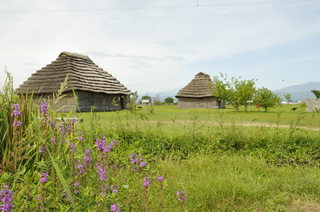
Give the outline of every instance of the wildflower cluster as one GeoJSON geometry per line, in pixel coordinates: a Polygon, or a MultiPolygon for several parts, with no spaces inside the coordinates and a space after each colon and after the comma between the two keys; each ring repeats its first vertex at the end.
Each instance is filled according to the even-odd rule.
{"type": "Polygon", "coordinates": [[[136,154],[130,154],[130,162],[134,165],[132,169],[134,171],[138,170],[138,164],[141,168],[145,168],[147,165],[147,161],[146,163],[142,157],[138,158],[140,157],[136,154]]]}
{"type": "Polygon", "coordinates": [[[101,165],[97,165],[97,169],[99,169],[97,171],[99,176],[99,180],[102,181],[106,180],[108,178],[107,173],[108,172],[104,169],[103,168],[101,165]]]}
{"type": "Polygon", "coordinates": [[[0,211],[7,212],[11,212],[13,208],[13,206],[11,202],[12,202],[13,198],[12,195],[13,197],[13,192],[7,188],[10,186],[6,185],[5,185],[1,191],[0,189],[0,200],[2,203],[0,206],[0,211]]]}
{"type": "Polygon", "coordinates": [[[48,174],[46,173],[40,173],[37,175],[41,175],[40,180],[40,181],[44,186],[48,181],[48,174]]]}
{"type": "Polygon", "coordinates": [[[84,158],[85,164],[90,164],[92,159],[90,151],[90,149],[86,149],[85,151],[84,158]]]}
{"type": "Polygon", "coordinates": [[[116,146],[118,142],[118,140],[115,140],[111,141],[107,146],[106,141],[106,137],[101,138],[103,139],[96,139],[96,146],[99,152],[103,152],[106,153],[110,152],[112,148],[116,147],[116,146]]]}
{"type": "Polygon", "coordinates": [[[47,124],[48,120],[48,112],[49,114],[48,107],[48,102],[46,101],[42,101],[40,106],[41,114],[42,117],[45,123],[46,122],[47,124]]]}
{"type": "Polygon", "coordinates": [[[21,123],[20,118],[22,115],[22,111],[21,113],[19,104],[14,104],[13,106],[13,110],[11,114],[11,115],[13,118],[13,124],[12,124],[14,128],[18,129],[21,125],[22,127],[22,121],[21,123]]]}
{"type": "Polygon", "coordinates": [[[120,208],[118,204],[113,204],[115,205],[111,205],[111,212],[121,212],[120,208]]]}
{"type": "Polygon", "coordinates": [[[147,177],[144,177],[143,180],[143,184],[144,188],[148,188],[151,184],[151,179],[147,177]]]}
{"type": "Polygon", "coordinates": [[[186,201],[187,197],[186,193],[183,191],[178,191],[177,194],[177,198],[180,203],[180,211],[183,211],[184,203],[186,201]]]}

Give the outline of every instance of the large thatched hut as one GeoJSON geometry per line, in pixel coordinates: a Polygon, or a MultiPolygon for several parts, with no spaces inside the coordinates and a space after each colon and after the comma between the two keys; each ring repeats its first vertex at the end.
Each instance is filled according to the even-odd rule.
{"type": "Polygon", "coordinates": [[[212,89],[216,89],[215,85],[208,74],[201,72],[194,76],[196,77],[192,80],[192,81],[178,92],[175,97],[178,98],[178,108],[219,108],[220,104],[219,98],[212,95],[212,89]]]}
{"type": "Polygon", "coordinates": [[[129,97],[131,92],[113,76],[96,65],[88,56],[75,53],[66,52],[62,52],[55,61],[39,70],[24,82],[15,92],[21,95],[32,94],[36,100],[46,99],[56,108],[62,108],[61,112],[67,112],[72,111],[83,112],[90,111],[93,107],[95,111],[103,111],[120,110],[126,108],[125,98],[129,97]],[[60,89],[62,98],[56,103],[57,95],[60,89]]]}

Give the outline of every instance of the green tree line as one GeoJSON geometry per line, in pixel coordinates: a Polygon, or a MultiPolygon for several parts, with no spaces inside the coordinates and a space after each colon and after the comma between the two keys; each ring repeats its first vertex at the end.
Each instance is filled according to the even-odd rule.
{"type": "Polygon", "coordinates": [[[221,104],[221,108],[227,102],[232,105],[235,110],[238,111],[240,106],[244,106],[246,112],[248,106],[251,102],[264,109],[266,113],[268,108],[272,108],[276,105],[281,103],[281,98],[274,93],[270,90],[264,87],[260,88],[256,88],[255,84],[257,80],[252,79],[250,80],[244,80],[241,76],[237,78],[233,77],[229,80],[226,74],[220,73],[220,77],[218,76],[213,77],[213,81],[216,87],[212,89],[213,95],[219,97],[221,104]]]}

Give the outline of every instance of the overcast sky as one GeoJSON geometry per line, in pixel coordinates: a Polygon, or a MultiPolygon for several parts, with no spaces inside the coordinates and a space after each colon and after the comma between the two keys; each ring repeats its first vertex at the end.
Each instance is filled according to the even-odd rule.
{"type": "Polygon", "coordinates": [[[129,89],[141,93],[151,93],[183,88],[200,72],[204,72],[213,77],[221,72],[230,76],[240,76],[244,79],[258,79],[256,86],[268,88],[272,90],[313,81],[320,81],[320,0],[147,0],[56,0],[52,1],[34,0],[0,0],[0,83],[3,84],[5,76],[5,66],[13,75],[15,89],[34,73],[55,60],[62,51],[75,52],[89,56],[97,65],[114,76],[129,89]]]}

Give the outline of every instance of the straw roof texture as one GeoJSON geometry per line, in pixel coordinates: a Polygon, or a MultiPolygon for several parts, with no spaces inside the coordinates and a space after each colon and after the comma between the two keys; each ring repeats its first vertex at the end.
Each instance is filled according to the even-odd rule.
{"type": "Polygon", "coordinates": [[[88,56],[69,52],[62,52],[55,61],[39,70],[24,82],[15,92],[23,94],[30,93],[40,94],[45,93],[53,93],[58,91],[61,85],[65,80],[68,75],[68,84],[64,92],[75,90],[98,92],[109,94],[123,94],[128,95],[133,93],[129,90],[114,77],[113,76],[96,65],[94,63],[88,56]]]}
{"type": "Polygon", "coordinates": [[[212,90],[216,88],[215,85],[208,74],[201,72],[199,72],[191,82],[179,91],[175,97],[177,98],[184,97],[192,98],[196,98],[213,97],[212,90]]]}

